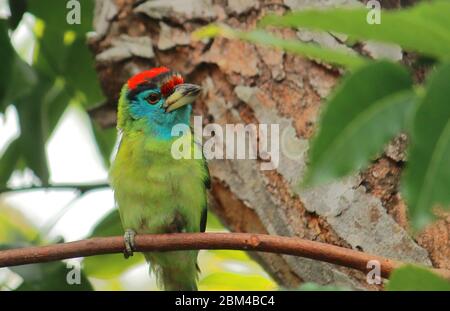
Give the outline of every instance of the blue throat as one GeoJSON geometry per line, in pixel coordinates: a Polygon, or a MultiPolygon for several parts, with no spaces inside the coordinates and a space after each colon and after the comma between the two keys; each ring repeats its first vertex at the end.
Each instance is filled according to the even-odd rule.
{"type": "Polygon", "coordinates": [[[166,112],[162,107],[165,100],[162,96],[160,101],[154,105],[149,105],[145,99],[152,93],[159,93],[159,90],[147,90],[137,95],[135,99],[130,104],[129,112],[134,119],[145,119],[144,131],[146,135],[150,135],[158,139],[165,140],[169,140],[173,138],[171,133],[174,125],[181,124],[189,126],[192,109],[191,105],[187,105],[179,108],[171,112],[166,112]]]}
{"type": "Polygon", "coordinates": [[[190,117],[192,109],[191,105],[187,105],[183,107],[168,113],[173,115],[173,118],[169,117],[165,119],[161,123],[157,122],[150,118],[147,118],[147,129],[146,133],[155,137],[162,140],[169,140],[173,138],[172,133],[172,129],[176,124],[181,124],[189,126],[190,124],[190,117]]]}

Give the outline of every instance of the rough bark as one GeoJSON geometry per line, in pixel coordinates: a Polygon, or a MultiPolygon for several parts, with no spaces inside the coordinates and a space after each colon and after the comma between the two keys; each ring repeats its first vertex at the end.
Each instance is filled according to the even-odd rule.
{"type": "MultiPolygon", "coordinates": [[[[308,190],[299,189],[297,185],[305,171],[307,151],[321,104],[340,77],[340,71],[330,66],[268,48],[221,38],[200,42],[191,40],[190,33],[199,27],[210,22],[221,22],[240,29],[252,29],[259,18],[268,12],[282,13],[291,9],[301,9],[311,5],[359,4],[355,1],[338,0],[330,1],[285,0],[258,1],[218,0],[165,0],[143,1],[121,0],[97,0],[95,19],[95,33],[90,36],[89,43],[96,58],[97,70],[107,101],[104,105],[91,111],[91,115],[101,126],[114,126],[116,103],[120,88],[131,75],[155,65],[164,65],[182,73],[191,82],[201,84],[204,89],[203,96],[195,103],[194,114],[204,116],[204,123],[278,123],[285,151],[281,153],[278,169],[271,171],[259,170],[260,160],[213,160],[209,164],[213,180],[211,195],[211,208],[231,231],[262,233],[300,237],[355,249],[395,259],[448,268],[448,262],[432,252],[431,261],[427,251],[417,243],[408,231],[405,205],[396,189],[405,157],[404,153],[405,137],[401,136],[392,142],[368,170],[332,184],[308,190]]],[[[353,270],[311,260],[271,254],[252,254],[281,285],[291,287],[307,281],[348,286],[357,289],[380,289],[366,283],[364,274],[353,270]]],[[[350,49],[333,35],[287,29],[276,31],[283,36],[339,48],[350,49]]],[[[362,43],[360,52],[375,56],[381,52],[395,59],[402,59],[402,51],[395,47],[383,48],[362,43]]],[[[422,245],[431,250],[436,248],[437,241],[427,235],[420,239],[422,245]]]]}

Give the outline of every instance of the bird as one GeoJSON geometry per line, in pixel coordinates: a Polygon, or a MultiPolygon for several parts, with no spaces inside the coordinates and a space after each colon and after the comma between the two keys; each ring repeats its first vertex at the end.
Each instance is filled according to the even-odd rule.
{"type": "MultiPolygon", "coordinates": [[[[210,186],[210,176],[205,158],[179,158],[172,156],[171,147],[174,141],[181,137],[172,137],[171,129],[178,124],[189,126],[192,112],[192,104],[201,92],[201,86],[185,83],[181,74],[166,67],[158,67],[140,72],[129,79],[122,87],[118,104],[117,127],[121,137],[118,150],[109,172],[109,178],[124,230],[125,258],[133,255],[135,236],[141,234],[182,233],[204,232],[206,227],[207,209],[207,190],[210,186]]],[[[197,290],[198,276],[200,271],[197,262],[198,250],[186,251],[145,252],[144,255],[150,266],[150,272],[155,274],[157,285],[162,289],[172,291],[188,290],[192,291],[197,290]]],[[[189,131],[181,136],[186,139],[193,150],[200,147],[189,131]]]]}

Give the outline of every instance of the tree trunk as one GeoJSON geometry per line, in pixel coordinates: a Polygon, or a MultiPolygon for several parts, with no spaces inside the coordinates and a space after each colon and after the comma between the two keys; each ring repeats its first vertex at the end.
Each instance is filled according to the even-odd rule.
{"type": "MultiPolygon", "coordinates": [[[[132,75],[153,66],[162,65],[182,73],[187,81],[203,85],[204,95],[195,103],[194,114],[203,116],[203,123],[256,123],[280,125],[281,145],[280,161],[277,170],[260,171],[261,160],[214,160],[209,162],[212,178],[211,209],[230,230],[237,232],[251,232],[300,237],[355,249],[396,259],[429,265],[433,264],[426,250],[409,235],[404,203],[396,189],[404,158],[405,137],[399,136],[366,171],[343,180],[313,189],[303,190],[297,186],[305,170],[305,157],[321,104],[340,77],[340,71],[326,65],[269,48],[221,38],[202,42],[192,40],[189,35],[196,29],[211,22],[220,22],[245,30],[254,28],[259,18],[269,12],[281,13],[291,9],[302,9],[309,3],[324,5],[331,3],[348,3],[354,1],[250,0],[157,0],[153,1],[111,0],[97,0],[94,25],[96,31],[88,40],[96,58],[97,69],[107,101],[104,105],[91,111],[91,116],[103,127],[114,126],[116,105],[121,85],[132,75]]],[[[293,287],[302,282],[342,285],[357,289],[380,289],[381,286],[368,285],[365,274],[353,270],[312,260],[281,255],[257,253],[252,254],[281,286],[293,287]]],[[[289,29],[278,31],[280,35],[349,49],[332,35],[297,31],[289,29]]],[[[435,242],[421,238],[422,243],[430,249],[436,247],[435,242]]],[[[434,260],[434,265],[444,267],[449,262],[434,260]]]]}

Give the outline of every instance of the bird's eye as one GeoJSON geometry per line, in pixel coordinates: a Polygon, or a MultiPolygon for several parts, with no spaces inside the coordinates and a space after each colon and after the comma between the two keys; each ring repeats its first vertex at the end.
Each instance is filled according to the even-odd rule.
{"type": "Polygon", "coordinates": [[[159,101],[161,97],[160,95],[156,93],[153,93],[149,95],[146,99],[149,104],[153,105],[159,102],[159,101]]]}

